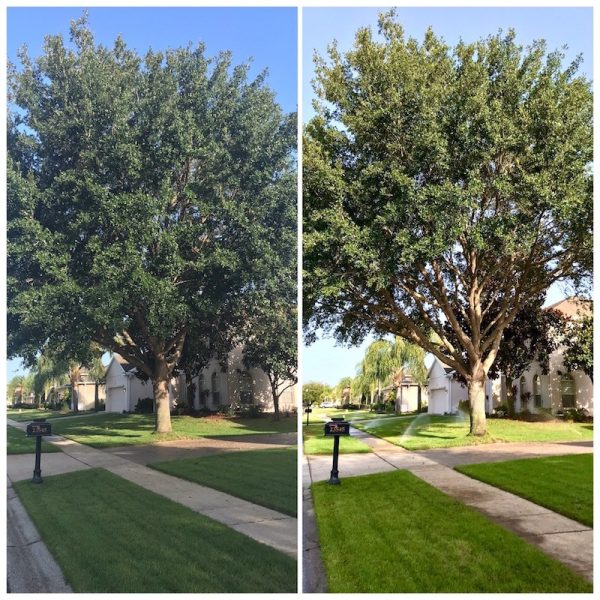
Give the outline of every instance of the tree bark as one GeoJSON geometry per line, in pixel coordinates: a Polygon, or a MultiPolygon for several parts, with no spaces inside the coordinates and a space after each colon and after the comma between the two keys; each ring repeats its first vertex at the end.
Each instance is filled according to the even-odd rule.
{"type": "Polygon", "coordinates": [[[97,413],[99,410],[99,384],[98,380],[95,380],[94,401],[94,409],[97,413]]]}
{"type": "Polygon", "coordinates": [[[158,433],[168,433],[172,431],[170,412],[169,393],[169,371],[166,360],[161,357],[157,357],[155,363],[156,366],[155,375],[152,379],[155,405],[155,431],[158,433]]]}
{"type": "Polygon", "coordinates": [[[485,395],[485,372],[481,366],[475,368],[468,385],[468,390],[471,421],[470,434],[476,436],[482,436],[486,434],[485,395]]]}
{"type": "Polygon", "coordinates": [[[417,410],[420,415],[422,408],[422,397],[421,386],[419,383],[418,387],[417,394],[417,410]]]}
{"type": "Polygon", "coordinates": [[[71,378],[71,393],[72,407],[72,411],[77,414],[79,412],[78,403],[78,399],[77,382],[76,378],[71,378]]]}

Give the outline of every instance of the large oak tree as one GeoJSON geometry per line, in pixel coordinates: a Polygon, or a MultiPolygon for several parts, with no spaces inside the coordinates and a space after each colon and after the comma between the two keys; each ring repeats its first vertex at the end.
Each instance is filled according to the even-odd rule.
{"type": "Polygon", "coordinates": [[[309,338],[321,329],[334,331],[339,339],[357,343],[369,332],[397,334],[422,347],[459,373],[467,383],[472,414],[472,435],[486,433],[484,381],[498,354],[504,332],[527,301],[560,280],[585,278],[591,269],[592,187],[592,95],[590,82],[578,73],[579,60],[564,67],[561,52],[547,52],[543,40],[524,48],[516,44],[514,31],[450,48],[429,29],[422,42],[407,38],[392,12],[380,17],[378,38],[367,27],[358,31],[353,49],[343,54],[331,44],[328,59],[316,58],[317,114],[306,128],[304,146],[305,263],[304,312],[309,338]]]}
{"type": "Polygon", "coordinates": [[[283,114],[262,75],[250,81],[247,65],[233,66],[228,52],[208,59],[201,45],[139,55],[118,38],[111,48],[96,44],[84,18],[71,24],[71,45],[58,36],[47,36],[42,56],[32,61],[23,50],[20,67],[11,66],[9,73],[11,107],[8,130],[8,303],[9,355],[21,355],[31,364],[40,350],[62,349],[74,360],[92,341],[121,355],[152,381],[157,408],[157,432],[170,431],[168,384],[189,337],[206,335],[208,324],[222,308],[244,302],[244,294],[270,273],[269,265],[275,250],[268,244],[273,235],[270,213],[284,197],[293,204],[296,195],[293,178],[296,117],[283,114]]]}

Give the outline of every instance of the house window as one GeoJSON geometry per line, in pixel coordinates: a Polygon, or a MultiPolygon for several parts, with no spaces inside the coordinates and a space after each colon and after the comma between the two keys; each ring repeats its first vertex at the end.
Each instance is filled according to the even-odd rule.
{"type": "Polygon", "coordinates": [[[576,391],[574,379],[570,373],[566,373],[562,375],[560,382],[562,408],[575,408],[575,403],[576,391]]]}
{"type": "Polygon", "coordinates": [[[219,406],[220,402],[220,394],[218,384],[218,376],[216,372],[213,372],[211,379],[211,388],[212,400],[213,406],[219,406]]]}
{"type": "Polygon", "coordinates": [[[534,404],[536,408],[542,407],[542,401],[541,390],[540,377],[537,373],[533,379],[533,390],[534,404]]]}
{"type": "Polygon", "coordinates": [[[199,377],[198,381],[199,397],[199,402],[201,406],[205,406],[206,404],[206,396],[204,388],[204,376],[202,373],[199,377]]]}
{"type": "Polygon", "coordinates": [[[251,375],[248,371],[244,371],[241,375],[240,388],[240,404],[253,404],[253,388],[251,375]]]}
{"type": "Polygon", "coordinates": [[[519,384],[519,393],[522,405],[522,409],[527,407],[527,403],[526,392],[527,394],[526,385],[526,380],[524,376],[523,375],[520,379],[519,384]]]}

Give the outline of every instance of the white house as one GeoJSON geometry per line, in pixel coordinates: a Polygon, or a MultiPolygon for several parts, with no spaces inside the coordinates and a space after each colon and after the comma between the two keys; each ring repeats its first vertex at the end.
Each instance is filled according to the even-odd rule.
{"type": "MultiPolygon", "coordinates": [[[[105,378],[106,400],[106,412],[134,412],[138,400],[145,398],[153,398],[153,390],[151,381],[143,381],[136,377],[137,368],[129,363],[118,354],[114,354],[112,359],[108,366],[105,378]]],[[[170,403],[173,408],[177,395],[177,391],[182,388],[175,378],[169,385],[170,403]]]]}
{"type": "MultiPolygon", "coordinates": [[[[230,352],[224,365],[215,358],[211,359],[198,377],[194,378],[194,396],[193,401],[195,409],[203,409],[216,410],[222,405],[228,405],[232,403],[242,405],[261,404],[265,411],[270,412],[274,410],[271,390],[269,380],[265,372],[260,369],[252,368],[248,369],[243,363],[243,347],[236,347],[230,352]]],[[[279,407],[281,411],[290,411],[297,408],[297,398],[296,385],[292,385],[283,392],[279,401],[279,407]]]]}
{"type": "Polygon", "coordinates": [[[421,402],[422,406],[428,405],[428,390],[426,386],[421,386],[414,380],[410,374],[406,374],[399,385],[395,384],[389,385],[382,389],[383,397],[387,399],[390,392],[395,392],[395,410],[400,413],[413,412],[418,410],[419,398],[419,387],[421,396],[421,402]]]}
{"type": "MultiPolygon", "coordinates": [[[[593,416],[593,383],[589,376],[581,371],[570,372],[564,367],[563,360],[564,348],[560,347],[550,355],[548,373],[544,375],[538,362],[534,361],[522,375],[513,381],[513,385],[516,389],[515,406],[516,411],[524,409],[534,412],[539,408],[550,409],[554,412],[566,408],[584,408],[593,416]]],[[[577,298],[567,298],[548,307],[576,320],[582,316],[590,314],[590,304],[577,298]]]]}
{"type": "MultiPolygon", "coordinates": [[[[192,380],[192,395],[191,402],[196,410],[204,409],[215,411],[221,407],[233,404],[246,405],[259,404],[268,412],[274,411],[271,390],[267,375],[261,369],[247,369],[243,362],[243,350],[238,347],[230,352],[224,365],[215,358],[211,359],[199,375],[192,380]]],[[[150,381],[144,382],[135,376],[136,368],[121,357],[115,354],[107,370],[106,379],[106,412],[133,412],[139,399],[146,398],[153,398],[153,389],[150,381]]],[[[179,401],[187,403],[187,396],[190,391],[186,388],[184,375],[172,379],[169,388],[171,408],[179,401]]],[[[290,411],[296,409],[296,386],[292,385],[282,393],[279,404],[281,411],[290,411]]]]}
{"type": "MultiPolygon", "coordinates": [[[[551,409],[553,413],[565,408],[584,408],[593,416],[593,385],[591,379],[581,371],[567,372],[563,364],[563,350],[560,346],[550,357],[548,374],[544,375],[538,362],[534,360],[523,374],[511,383],[516,388],[515,407],[516,412],[527,409],[534,413],[540,408],[551,409]]],[[[436,357],[428,372],[429,388],[429,403],[428,412],[432,414],[455,413],[458,409],[458,403],[469,398],[466,386],[454,379],[454,370],[444,364],[436,357]]],[[[495,379],[486,381],[486,413],[492,413],[495,407],[507,404],[507,384],[505,375],[501,375],[495,379]]],[[[569,298],[547,307],[559,311],[566,315],[574,318],[589,311],[589,305],[575,298],[569,298]]]]}

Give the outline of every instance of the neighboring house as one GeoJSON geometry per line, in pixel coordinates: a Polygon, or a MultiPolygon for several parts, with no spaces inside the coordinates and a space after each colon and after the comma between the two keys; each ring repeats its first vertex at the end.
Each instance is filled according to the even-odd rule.
{"type": "MultiPolygon", "coordinates": [[[[106,396],[106,412],[134,412],[138,401],[145,398],[153,398],[153,390],[151,381],[143,381],[136,376],[137,368],[129,363],[118,354],[114,354],[112,359],[108,366],[105,378],[106,396]]],[[[169,385],[170,404],[172,409],[179,397],[178,391],[183,388],[180,381],[174,378],[169,385]]]]}
{"type": "MultiPolygon", "coordinates": [[[[526,409],[535,412],[540,408],[549,409],[554,413],[565,408],[584,408],[593,416],[593,385],[591,379],[581,371],[567,372],[562,364],[563,349],[559,347],[550,357],[548,374],[544,375],[538,362],[534,361],[524,373],[513,381],[513,385],[516,389],[515,402],[515,411],[526,409]]],[[[457,413],[459,401],[468,399],[468,392],[466,386],[455,379],[455,372],[436,358],[429,370],[429,401],[428,412],[432,414],[457,413]]],[[[507,384],[505,375],[501,375],[495,379],[486,381],[486,412],[491,414],[498,405],[507,405],[507,384]]],[[[561,311],[564,315],[574,318],[579,314],[589,314],[589,305],[576,298],[567,298],[547,308],[561,311]]]]}
{"type": "MultiPolygon", "coordinates": [[[[515,407],[517,411],[525,409],[535,412],[538,408],[551,409],[553,413],[566,408],[584,408],[593,416],[593,384],[590,378],[581,371],[568,372],[565,368],[563,362],[564,348],[560,347],[550,356],[548,373],[544,375],[538,362],[534,361],[524,373],[513,381],[513,385],[516,389],[515,402],[515,407]]],[[[548,307],[548,309],[554,309],[575,320],[581,316],[588,316],[591,312],[591,307],[589,303],[576,298],[567,298],[548,307]]]]}
{"type": "MultiPolygon", "coordinates": [[[[395,393],[395,411],[401,413],[418,411],[419,386],[416,382],[409,374],[403,378],[400,387],[395,384],[389,385],[382,389],[383,398],[388,399],[390,392],[395,393]]],[[[428,404],[428,388],[421,385],[421,405],[424,406],[428,404]]]]}
{"type": "MultiPolygon", "coordinates": [[[[89,371],[85,368],[81,368],[78,381],[77,380],[76,389],[78,396],[78,410],[83,411],[90,410],[94,410],[95,406],[95,395],[96,383],[94,379],[90,376],[89,371]]],[[[47,398],[48,402],[64,396],[71,391],[71,384],[68,383],[60,386],[51,388],[47,398]]],[[[104,400],[105,396],[105,388],[104,384],[98,384],[98,396],[99,400],[104,400]]]]}
{"type": "MultiPolygon", "coordinates": [[[[458,412],[459,401],[468,400],[468,391],[466,386],[455,378],[455,370],[443,364],[436,356],[428,372],[428,390],[429,394],[428,403],[428,413],[433,414],[453,414],[458,412]]],[[[491,382],[487,380],[486,385],[486,407],[488,406],[489,400],[493,393],[493,386],[491,382]]]]}
{"type": "MultiPolygon", "coordinates": [[[[261,369],[253,368],[248,369],[243,363],[243,351],[242,347],[236,347],[229,354],[224,365],[213,357],[198,377],[194,378],[194,396],[193,400],[194,408],[201,409],[217,410],[220,406],[233,404],[246,405],[261,405],[265,411],[270,412],[274,410],[270,384],[267,376],[261,369]]],[[[289,411],[297,409],[296,384],[283,392],[279,400],[279,407],[281,411],[289,411]]]]}
{"type": "MultiPolygon", "coordinates": [[[[221,407],[233,404],[246,405],[261,405],[268,412],[274,411],[270,385],[267,375],[261,369],[247,369],[243,362],[242,348],[235,348],[229,353],[226,363],[222,364],[215,358],[211,359],[199,375],[192,380],[192,397],[188,399],[191,390],[186,388],[184,375],[174,378],[169,385],[171,409],[178,403],[191,404],[197,410],[204,409],[215,411],[221,407]]],[[[153,389],[150,381],[145,382],[136,377],[136,368],[121,357],[115,354],[107,370],[106,381],[106,412],[133,412],[139,399],[146,398],[153,398],[153,389]]],[[[279,406],[281,411],[290,411],[296,409],[296,385],[285,390],[280,399],[279,406]]]]}

